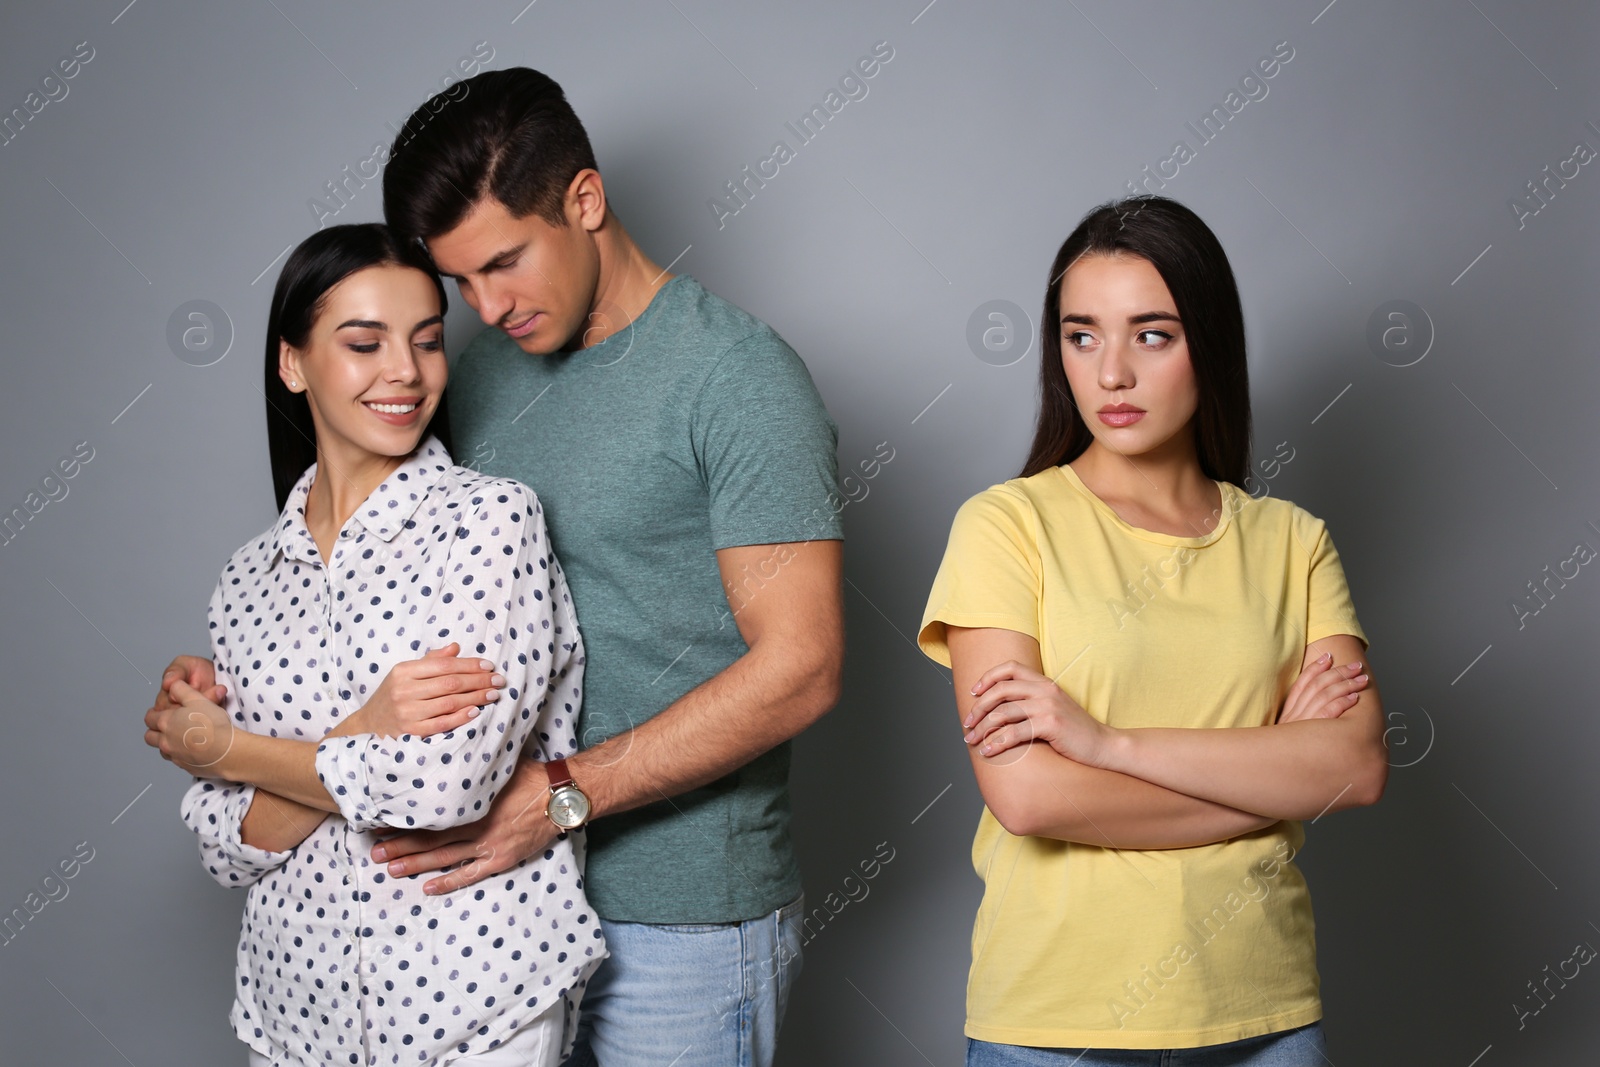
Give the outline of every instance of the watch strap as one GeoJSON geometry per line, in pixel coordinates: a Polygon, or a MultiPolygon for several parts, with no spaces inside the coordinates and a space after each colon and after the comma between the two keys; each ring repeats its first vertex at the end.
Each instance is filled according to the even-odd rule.
{"type": "Polygon", "coordinates": [[[549,788],[552,793],[563,786],[572,785],[574,781],[567,767],[567,761],[563,758],[556,758],[547,761],[546,765],[549,782],[549,788]]]}

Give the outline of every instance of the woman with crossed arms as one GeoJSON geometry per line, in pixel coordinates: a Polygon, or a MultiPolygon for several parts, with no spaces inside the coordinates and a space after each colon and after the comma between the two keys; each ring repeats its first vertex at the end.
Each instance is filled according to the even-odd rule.
{"type": "Polygon", "coordinates": [[[1293,857],[1304,841],[1300,820],[1378,801],[1388,774],[1381,707],[1338,555],[1323,522],[1290,502],[1247,495],[1251,424],[1242,311],[1228,260],[1212,232],[1190,210],[1166,198],[1140,197],[1095,208],[1066,239],[1051,267],[1042,328],[1042,403],[1033,447],[1021,476],[973,496],[959,510],[924,616],[919,646],[952,669],[960,722],[985,804],[971,854],[986,888],[973,933],[967,1004],[968,1065],[1205,1066],[1323,1064],[1324,1048],[1310,896],[1293,857]]]}
{"type": "MultiPolygon", "coordinates": [[[[562,835],[547,849],[470,889],[443,896],[425,895],[421,878],[392,878],[369,855],[381,835],[480,819],[524,753],[557,765],[574,751],[585,656],[567,587],[532,489],[453,464],[442,398],[448,369],[442,343],[445,293],[428,264],[378,224],[331,226],[306,239],[288,258],[273,296],[266,351],[267,422],[280,517],[234,554],[222,572],[208,609],[217,685],[200,692],[171,670],[164,681],[172,702],[148,713],[146,741],[196,777],[181,806],[209,874],[224,886],[247,887],[231,1022],[254,1067],[310,1067],[323,1064],[554,1067],[572,1047],[584,983],[607,953],[599,925],[583,894],[581,834],[562,835]]],[[[548,815],[562,825],[559,787],[548,815]]]]}

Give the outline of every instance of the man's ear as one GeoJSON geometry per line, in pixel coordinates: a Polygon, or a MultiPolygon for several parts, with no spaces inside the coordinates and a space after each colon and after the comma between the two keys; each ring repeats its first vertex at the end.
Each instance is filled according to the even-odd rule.
{"type": "Polygon", "coordinates": [[[597,230],[603,222],[607,211],[607,201],[602,179],[598,172],[591,168],[586,168],[575,175],[567,190],[567,213],[569,218],[588,231],[597,230]]]}

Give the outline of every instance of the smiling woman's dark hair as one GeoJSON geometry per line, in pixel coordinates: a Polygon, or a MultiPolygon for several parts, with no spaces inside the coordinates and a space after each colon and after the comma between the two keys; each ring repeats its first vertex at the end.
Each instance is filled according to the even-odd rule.
{"type": "Polygon", "coordinates": [[[1168,197],[1138,196],[1105,203],[1088,212],[1062,245],[1051,266],[1041,321],[1041,398],[1036,433],[1021,477],[1027,477],[1078,458],[1094,438],[1073,400],[1062,362],[1061,277],[1081,256],[1101,254],[1134,256],[1151,262],[1166,284],[1184,329],[1199,396],[1194,422],[1195,447],[1203,474],[1243,487],[1250,465],[1251,417],[1243,315],[1236,284],[1227,257],[1215,235],[1193,211],[1168,197]]]}
{"type": "MultiPolygon", "coordinates": [[[[431,280],[438,294],[440,315],[447,309],[444,284],[418,249],[400,244],[382,223],[328,226],[307,238],[290,253],[276,284],[269,313],[266,347],[264,393],[266,400],[267,432],[277,506],[281,512],[295,483],[316,458],[315,428],[306,394],[289,391],[279,374],[280,339],[297,348],[305,348],[327,292],[343,279],[360,270],[375,266],[402,266],[419,270],[431,280]]],[[[445,399],[443,395],[426,429],[453,453],[445,399]]]]}

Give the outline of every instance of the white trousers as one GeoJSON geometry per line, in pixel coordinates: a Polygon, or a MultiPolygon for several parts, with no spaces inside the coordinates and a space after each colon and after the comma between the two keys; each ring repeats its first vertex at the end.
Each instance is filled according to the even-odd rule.
{"type": "MultiPolygon", "coordinates": [[[[521,1026],[510,1039],[491,1050],[444,1060],[445,1067],[456,1065],[463,1067],[559,1067],[565,1007],[559,999],[543,1013],[521,1026]]],[[[280,1067],[278,1062],[251,1049],[249,1055],[249,1067],[280,1067]]]]}

